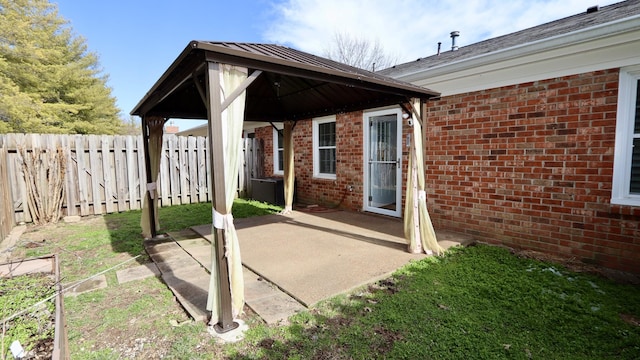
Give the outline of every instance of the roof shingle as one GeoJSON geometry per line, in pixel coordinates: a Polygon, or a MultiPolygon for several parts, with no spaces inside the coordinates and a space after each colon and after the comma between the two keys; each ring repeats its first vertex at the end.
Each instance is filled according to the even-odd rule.
{"type": "Polygon", "coordinates": [[[426,69],[452,62],[471,58],[524,44],[530,43],[553,37],[558,35],[565,34],[626,18],[640,14],[640,0],[629,0],[602,7],[597,11],[590,13],[585,12],[523,30],[505,35],[489,39],[466,46],[461,47],[456,51],[446,51],[438,55],[433,55],[378,71],[379,74],[393,77],[397,77],[404,74],[426,69]]]}

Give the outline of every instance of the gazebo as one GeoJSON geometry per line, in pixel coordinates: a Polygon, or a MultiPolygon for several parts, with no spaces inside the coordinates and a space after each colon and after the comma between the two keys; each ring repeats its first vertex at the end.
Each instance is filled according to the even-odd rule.
{"type": "Polygon", "coordinates": [[[410,251],[440,251],[426,208],[421,140],[422,134],[421,126],[425,100],[439,96],[438,92],[279,45],[199,41],[191,41],[188,45],[130,113],[141,117],[147,177],[147,191],[141,224],[145,237],[156,237],[158,228],[156,188],[164,123],[171,118],[208,120],[208,147],[211,159],[213,259],[207,309],[212,311],[211,323],[220,334],[238,327],[234,319],[242,309],[244,302],[241,264],[238,241],[231,214],[231,210],[237,184],[238,160],[243,121],[284,122],[284,167],[285,211],[292,211],[294,174],[293,165],[292,130],[298,120],[389,105],[400,105],[413,123],[413,138],[409,166],[405,212],[405,231],[410,251]]]}

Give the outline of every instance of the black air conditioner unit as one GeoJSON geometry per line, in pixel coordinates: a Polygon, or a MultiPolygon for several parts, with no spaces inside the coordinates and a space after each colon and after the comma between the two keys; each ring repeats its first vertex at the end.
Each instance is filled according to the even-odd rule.
{"type": "Polygon", "coordinates": [[[273,177],[271,178],[251,178],[252,194],[252,198],[255,200],[272,204],[282,206],[284,205],[284,184],[282,178],[273,177]]]}

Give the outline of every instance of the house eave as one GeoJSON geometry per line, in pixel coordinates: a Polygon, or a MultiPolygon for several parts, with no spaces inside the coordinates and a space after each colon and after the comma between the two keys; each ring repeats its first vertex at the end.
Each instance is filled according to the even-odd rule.
{"type": "Polygon", "coordinates": [[[443,96],[470,91],[542,79],[546,76],[550,77],[586,71],[630,65],[637,61],[637,55],[630,55],[628,51],[619,55],[612,51],[612,55],[607,61],[587,56],[577,59],[578,63],[573,62],[567,66],[546,69],[535,73],[529,73],[531,64],[549,62],[562,63],[562,59],[568,59],[577,54],[584,54],[605,48],[620,48],[633,49],[640,40],[640,14],[631,17],[552,37],[449,63],[394,76],[397,79],[440,90],[443,96]],[[514,69],[519,69],[503,79],[492,75],[514,69]],[[455,89],[446,85],[447,82],[458,85],[455,89]],[[476,77],[470,82],[470,76],[476,77]]]}

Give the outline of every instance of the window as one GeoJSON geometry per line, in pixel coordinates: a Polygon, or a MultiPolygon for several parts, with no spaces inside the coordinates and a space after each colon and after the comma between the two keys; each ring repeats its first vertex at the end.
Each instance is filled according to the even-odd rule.
{"type": "Polygon", "coordinates": [[[314,177],[330,179],[336,179],[336,123],[335,116],[313,119],[313,159],[314,177]]]}
{"type": "Polygon", "coordinates": [[[273,161],[274,159],[273,170],[274,174],[279,175],[284,175],[283,155],[284,157],[283,133],[282,129],[278,130],[275,128],[273,128],[273,161]]]}
{"type": "Polygon", "coordinates": [[[640,65],[632,68],[621,69],[620,76],[617,115],[612,195],[611,204],[640,206],[640,90],[640,65]]]}

